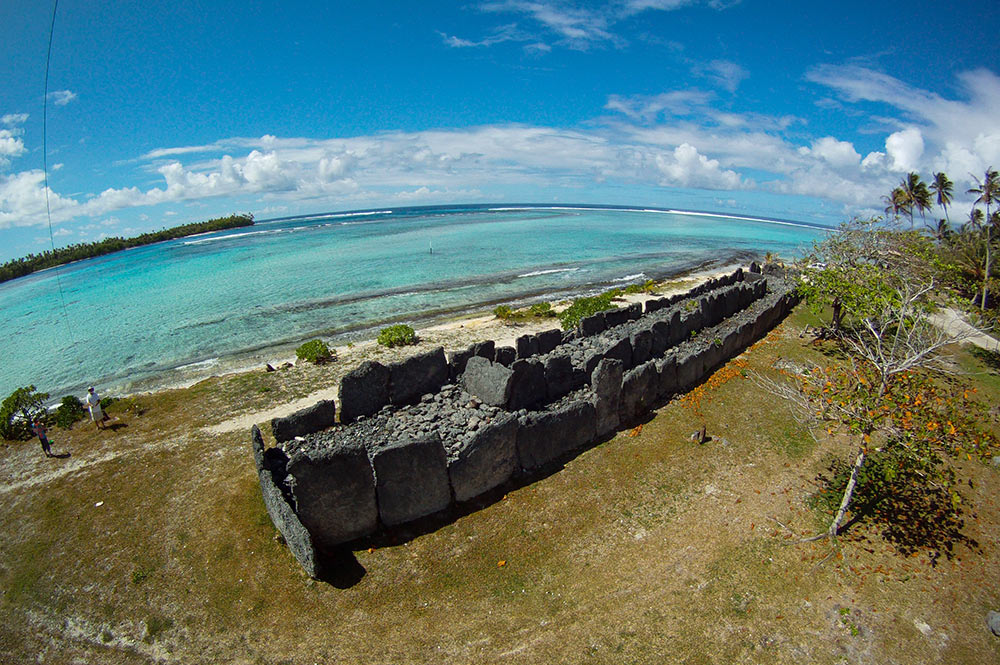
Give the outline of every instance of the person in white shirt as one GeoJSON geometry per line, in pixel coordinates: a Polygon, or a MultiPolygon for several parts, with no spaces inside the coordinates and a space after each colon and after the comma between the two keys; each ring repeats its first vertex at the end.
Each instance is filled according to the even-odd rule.
{"type": "Polygon", "coordinates": [[[92,421],[95,423],[98,429],[104,429],[104,419],[105,419],[100,402],[100,398],[93,387],[89,387],[86,399],[86,403],[89,409],[92,421]]]}

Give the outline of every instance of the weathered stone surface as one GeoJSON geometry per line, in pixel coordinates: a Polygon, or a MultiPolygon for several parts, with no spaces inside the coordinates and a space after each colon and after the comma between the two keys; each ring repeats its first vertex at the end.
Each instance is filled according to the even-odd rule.
{"type": "Polygon", "coordinates": [[[585,337],[593,336],[605,331],[608,327],[606,321],[604,312],[599,312],[595,314],[581,319],[578,325],[578,329],[581,335],[585,337]]]}
{"type": "Polygon", "coordinates": [[[630,312],[625,308],[615,308],[617,309],[608,310],[604,312],[605,321],[608,329],[624,324],[630,320],[630,312]]]}
{"type": "Polygon", "coordinates": [[[545,358],[544,369],[545,382],[547,386],[547,401],[553,401],[567,394],[577,387],[575,384],[576,378],[574,371],[572,360],[569,356],[560,354],[553,354],[545,358]]]}
{"type": "Polygon", "coordinates": [[[571,403],[556,410],[530,413],[521,420],[517,435],[517,450],[520,467],[527,472],[544,466],[558,459],[573,450],[595,440],[596,425],[595,408],[590,402],[581,401],[571,403]]]}
{"type": "Polygon", "coordinates": [[[449,379],[453,382],[457,381],[465,370],[467,362],[474,355],[474,345],[467,348],[451,352],[447,354],[449,369],[449,379]]]}
{"type": "Polygon", "coordinates": [[[547,386],[545,380],[543,365],[535,360],[516,360],[511,366],[514,375],[511,385],[507,408],[512,411],[529,408],[545,400],[547,396],[547,386]]]}
{"type": "Polygon", "coordinates": [[[761,274],[762,270],[759,264],[754,261],[749,266],[748,272],[752,273],[761,274]]]}
{"type": "Polygon", "coordinates": [[[597,366],[605,357],[602,353],[594,351],[585,356],[583,370],[585,377],[590,377],[597,366]]]}
{"type": "Polygon", "coordinates": [[[604,352],[604,357],[620,360],[625,370],[631,369],[633,365],[632,358],[632,350],[630,341],[627,337],[620,340],[604,352]]]}
{"type": "Polygon", "coordinates": [[[516,434],[518,426],[516,418],[508,414],[502,414],[491,424],[479,430],[471,440],[459,446],[448,465],[448,472],[455,499],[460,502],[468,501],[505,483],[512,477],[517,468],[516,434]]]}
{"type": "Polygon", "coordinates": [[[343,377],[340,383],[340,419],[342,423],[350,423],[359,417],[372,415],[389,403],[389,384],[390,372],[388,368],[376,361],[365,361],[360,366],[343,377]]]}
{"type": "Polygon", "coordinates": [[[562,342],[563,334],[561,330],[557,329],[551,329],[536,334],[539,354],[545,354],[549,353],[558,347],[562,342]]]}
{"type": "Polygon", "coordinates": [[[293,555],[310,577],[318,578],[321,572],[315,546],[311,535],[302,523],[274,481],[270,472],[266,470],[260,470],[258,474],[264,505],[273,523],[281,534],[293,555]]]}
{"type": "Polygon", "coordinates": [[[1000,612],[990,610],[988,613],[986,618],[988,627],[994,635],[1000,637],[1000,612]]]}
{"type": "Polygon", "coordinates": [[[336,408],[335,403],[331,400],[323,400],[310,407],[303,409],[283,418],[275,418],[271,420],[272,431],[277,442],[289,441],[297,436],[302,436],[323,430],[335,424],[336,408]]]}
{"type": "Polygon", "coordinates": [[[677,357],[676,362],[676,373],[678,389],[684,389],[690,387],[701,378],[702,361],[697,349],[689,349],[677,357]]]}
{"type": "Polygon", "coordinates": [[[623,374],[622,363],[615,359],[602,359],[593,372],[590,384],[595,395],[594,399],[595,413],[595,434],[599,437],[616,430],[620,423],[620,405],[623,374]]]}
{"type": "Polygon", "coordinates": [[[434,434],[385,445],[371,452],[371,461],[374,469],[379,516],[384,525],[393,526],[412,521],[447,508],[451,500],[445,452],[438,435],[434,434]]]}
{"type": "Polygon", "coordinates": [[[632,422],[652,408],[656,400],[658,377],[657,369],[653,362],[647,362],[625,373],[622,382],[620,411],[622,422],[628,423],[632,422]]]}
{"type": "Polygon", "coordinates": [[[656,298],[645,301],[645,313],[648,314],[661,310],[669,306],[670,302],[669,298],[656,298]]]}
{"type": "Polygon", "coordinates": [[[258,472],[264,468],[264,444],[262,435],[257,425],[253,425],[251,429],[251,448],[256,468],[258,472]]]}
{"type": "Polygon", "coordinates": [[[500,364],[493,363],[483,357],[475,356],[468,360],[465,370],[461,378],[461,385],[465,391],[487,404],[495,406],[505,406],[509,399],[514,376],[514,371],[500,364]]]}
{"type": "Polygon", "coordinates": [[[471,348],[472,354],[479,357],[485,358],[488,360],[494,360],[496,351],[495,342],[490,340],[475,343],[471,348]]]}
{"type": "Polygon", "coordinates": [[[448,364],[442,346],[433,350],[412,357],[389,366],[390,374],[390,402],[395,405],[402,405],[414,403],[419,400],[422,395],[435,392],[448,380],[449,374],[448,364]]]}
{"type": "Polygon", "coordinates": [[[655,358],[662,357],[669,345],[669,326],[667,322],[661,320],[653,323],[650,329],[651,336],[650,347],[650,357],[655,358]]]}
{"type": "Polygon", "coordinates": [[[314,451],[299,452],[292,455],[287,466],[288,482],[298,517],[317,542],[327,546],[332,546],[371,534],[376,530],[378,521],[374,476],[367,453],[363,446],[346,443],[314,451]]]}
{"type": "Polygon", "coordinates": [[[657,400],[663,400],[677,392],[679,388],[677,372],[677,361],[675,355],[671,354],[662,359],[654,361],[657,371],[657,400]]]}
{"type": "Polygon", "coordinates": [[[650,330],[646,329],[638,330],[630,336],[630,342],[632,349],[632,365],[638,366],[646,362],[651,358],[652,344],[652,334],[650,330]]]}
{"type": "Polygon", "coordinates": [[[526,334],[519,337],[515,340],[517,355],[517,359],[524,359],[529,358],[538,354],[538,341],[535,335],[526,334]]]}
{"type": "Polygon", "coordinates": [[[629,320],[637,320],[641,318],[643,311],[643,307],[642,303],[633,303],[624,308],[626,315],[629,320]]]}
{"type": "Polygon", "coordinates": [[[508,367],[516,360],[516,349],[513,347],[506,346],[502,347],[497,347],[495,351],[495,362],[508,367]]]}

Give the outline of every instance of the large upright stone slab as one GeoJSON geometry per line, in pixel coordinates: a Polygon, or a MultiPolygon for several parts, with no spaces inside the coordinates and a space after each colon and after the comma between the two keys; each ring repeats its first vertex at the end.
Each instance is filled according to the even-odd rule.
{"type": "Polygon", "coordinates": [[[327,546],[333,546],[374,533],[377,528],[378,518],[374,477],[367,451],[361,445],[342,443],[319,451],[301,452],[292,455],[287,466],[287,480],[299,520],[309,531],[317,542],[327,546]]]}
{"type": "Polygon", "coordinates": [[[517,359],[516,354],[516,350],[514,347],[505,346],[495,348],[495,361],[503,366],[508,367],[517,359]]]}
{"type": "Polygon", "coordinates": [[[627,337],[618,341],[605,351],[604,356],[607,358],[612,358],[621,361],[624,370],[631,369],[633,365],[632,358],[632,350],[630,341],[627,337]]]}
{"type": "Polygon", "coordinates": [[[553,401],[567,394],[577,387],[576,382],[577,375],[574,371],[572,360],[569,356],[556,353],[545,358],[544,367],[545,382],[547,387],[547,401],[553,401]]]}
{"type": "Polygon", "coordinates": [[[651,335],[650,352],[651,358],[661,358],[669,345],[670,334],[668,322],[661,320],[654,322],[650,329],[651,335]]]}
{"type": "Polygon", "coordinates": [[[340,381],[340,419],[342,423],[350,423],[362,416],[369,416],[376,413],[389,403],[389,386],[390,372],[388,368],[376,361],[365,361],[359,367],[345,375],[340,381]]]}
{"type": "Polygon", "coordinates": [[[536,334],[539,354],[546,354],[556,349],[563,342],[563,334],[561,330],[557,329],[551,329],[536,334]]]}
{"type": "Polygon", "coordinates": [[[652,342],[652,334],[650,330],[646,329],[641,329],[630,335],[630,342],[632,349],[632,365],[638,366],[646,362],[651,358],[652,342]]]}
{"type": "Polygon", "coordinates": [[[571,451],[594,441],[596,436],[596,421],[594,405],[587,401],[571,403],[557,410],[533,412],[521,419],[517,435],[517,449],[520,468],[528,472],[540,468],[558,459],[571,451]]]}
{"type": "Polygon", "coordinates": [[[456,501],[462,502],[470,500],[504,484],[512,477],[517,468],[516,436],[518,427],[517,420],[509,414],[501,414],[494,422],[479,430],[471,440],[464,443],[454,453],[448,465],[448,474],[456,501]]]}
{"type": "Polygon", "coordinates": [[[653,362],[647,362],[625,373],[622,382],[620,411],[622,423],[632,423],[652,407],[656,400],[658,372],[653,362]]]}
{"type": "Polygon", "coordinates": [[[674,394],[679,391],[679,387],[677,372],[677,360],[675,355],[671,353],[664,358],[654,361],[657,371],[657,400],[661,401],[674,394]]]}
{"type": "Polygon", "coordinates": [[[417,402],[422,395],[435,392],[449,379],[449,367],[442,346],[433,350],[409,358],[401,362],[390,365],[390,402],[395,405],[405,405],[417,402]]]}
{"type": "Polygon", "coordinates": [[[624,308],[616,308],[604,312],[605,321],[608,329],[624,324],[631,320],[631,315],[629,310],[624,308]]]}
{"type": "Polygon", "coordinates": [[[259,470],[258,475],[264,505],[274,525],[281,534],[293,555],[310,577],[316,578],[320,576],[321,568],[312,536],[302,523],[273,479],[269,470],[259,470]]]}
{"type": "Polygon", "coordinates": [[[539,354],[538,338],[535,335],[527,334],[519,337],[515,340],[516,350],[518,359],[526,359],[539,354]]]}
{"type": "Polygon", "coordinates": [[[511,383],[507,409],[513,411],[532,407],[544,401],[547,396],[547,386],[545,381],[544,368],[542,364],[534,360],[526,360],[522,359],[516,361],[511,365],[514,375],[511,383]]]}
{"type": "Polygon", "coordinates": [[[591,387],[595,395],[594,401],[595,411],[595,431],[597,437],[603,436],[617,429],[620,423],[620,403],[623,373],[621,361],[614,359],[602,359],[594,370],[591,376],[591,387]]]}
{"type": "Polygon", "coordinates": [[[334,400],[322,400],[311,406],[296,412],[286,417],[276,418],[271,420],[272,431],[277,442],[282,442],[290,440],[298,436],[303,436],[321,431],[335,424],[336,408],[334,400]]]}
{"type": "Polygon", "coordinates": [[[604,312],[599,312],[584,318],[579,321],[577,328],[581,336],[586,337],[592,336],[604,332],[607,328],[606,318],[604,312]]]}
{"type": "Polygon", "coordinates": [[[468,359],[461,381],[463,389],[484,403],[495,406],[506,406],[509,400],[514,376],[514,370],[477,356],[468,359]]]}
{"type": "Polygon", "coordinates": [[[448,479],[446,455],[437,433],[430,435],[406,440],[379,447],[371,452],[371,461],[374,468],[379,517],[386,526],[400,525],[443,510],[450,504],[451,494],[448,479]]]}

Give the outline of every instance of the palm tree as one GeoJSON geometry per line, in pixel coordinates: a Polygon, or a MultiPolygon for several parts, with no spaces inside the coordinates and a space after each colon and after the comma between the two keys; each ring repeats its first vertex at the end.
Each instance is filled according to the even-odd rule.
{"type": "Polygon", "coordinates": [[[930,185],[930,190],[935,192],[937,205],[943,208],[946,213],[946,217],[950,223],[947,207],[953,201],[953,187],[954,183],[942,172],[934,173],[934,180],[930,185]]]}
{"type": "Polygon", "coordinates": [[[913,209],[915,208],[921,215],[923,220],[925,211],[931,209],[931,196],[926,184],[922,180],[919,174],[915,172],[910,172],[902,181],[900,187],[908,204],[908,212],[910,219],[910,226],[913,227],[913,209]]]}
{"type": "Polygon", "coordinates": [[[906,194],[901,187],[897,187],[887,196],[883,196],[882,199],[887,204],[885,211],[887,215],[891,213],[894,217],[898,217],[902,214],[906,214],[910,216],[912,221],[912,209],[907,200],[906,194]]]}
{"type": "Polygon", "coordinates": [[[984,226],[986,231],[985,264],[981,310],[985,310],[987,302],[991,254],[991,228],[993,219],[990,208],[993,203],[1000,201],[1000,174],[991,167],[987,168],[982,181],[972,175],[977,187],[971,188],[966,192],[970,194],[977,194],[978,198],[974,201],[974,207],[983,204],[986,208],[985,218],[987,222],[984,226]]]}

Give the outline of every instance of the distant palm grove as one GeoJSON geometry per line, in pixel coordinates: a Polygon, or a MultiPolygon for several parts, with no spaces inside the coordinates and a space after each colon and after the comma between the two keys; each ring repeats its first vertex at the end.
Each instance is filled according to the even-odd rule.
{"type": "Polygon", "coordinates": [[[996,308],[997,278],[997,245],[1000,240],[1000,174],[990,166],[981,178],[973,176],[975,186],[967,190],[967,194],[976,196],[970,211],[958,228],[952,226],[948,209],[953,200],[954,184],[945,173],[935,173],[929,186],[918,173],[911,172],[884,198],[887,215],[907,218],[912,229],[914,222],[914,214],[919,214],[925,227],[938,243],[940,266],[948,272],[958,288],[967,295],[971,302],[984,311],[988,308],[996,308]],[[930,224],[926,220],[926,213],[936,205],[946,214],[930,224]]]}
{"type": "Polygon", "coordinates": [[[113,237],[96,242],[75,244],[38,254],[32,254],[0,265],[0,283],[30,274],[36,271],[80,260],[104,255],[126,249],[197,234],[234,228],[252,226],[254,222],[253,214],[235,214],[228,216],[195,223],[186,224],[154,232],[146,233],[131,238],[113,237]]]}

